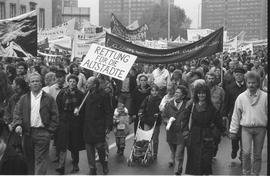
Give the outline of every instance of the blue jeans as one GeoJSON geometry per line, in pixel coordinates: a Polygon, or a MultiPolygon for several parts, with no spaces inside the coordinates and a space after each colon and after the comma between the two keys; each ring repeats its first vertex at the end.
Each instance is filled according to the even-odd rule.
{"type": "Polygon", "coordinates": [[[242,140],[242,147],[243,151],[242,160],[242,171],[244,175],[248,175],[251,174],[251,146],[253,141],[253,174],[258,175],[259,175],[261,169],[262,155],[262,151],[264,143],[266,131],[266,128],[264,127],[243,127],[242,125],[242,136],[241,134],[242,140]]]}

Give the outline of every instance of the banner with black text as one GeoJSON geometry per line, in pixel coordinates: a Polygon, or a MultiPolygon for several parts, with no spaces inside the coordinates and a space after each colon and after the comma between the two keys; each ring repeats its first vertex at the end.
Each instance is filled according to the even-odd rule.
{"type": "Polygon", "coordinates": [[[80,66],[87,69],[106,75],[123,81],[126,77],[128,73],[135,61],[136,60],[136,56],[116,50],[103,46],[96,44],[91,44],[91,46],[88,52],[84,58],[80,66]]]}

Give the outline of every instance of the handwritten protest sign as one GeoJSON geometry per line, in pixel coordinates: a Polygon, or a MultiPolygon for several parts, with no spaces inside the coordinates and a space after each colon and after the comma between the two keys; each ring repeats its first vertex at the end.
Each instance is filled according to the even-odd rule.
{"type": "Polygon", "coordinates": [[[86,56],[82,62],[81,67],[100,73],[109,76],[123,81],[126,77],[128,73],[135,61],[137,57],[133,55],[113,49],[99,45],[95,44],[92,44],[86,56]]]}

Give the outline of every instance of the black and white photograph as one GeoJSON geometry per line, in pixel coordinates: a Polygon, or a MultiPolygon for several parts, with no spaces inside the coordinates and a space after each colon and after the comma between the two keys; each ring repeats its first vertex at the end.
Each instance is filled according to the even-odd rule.
{"type": "Polygon", "coordinates": [[[268,0],[0,0],[0,175],[254,175],[270,175],[268,147],[269,142],[268,97],[268,0]]]}

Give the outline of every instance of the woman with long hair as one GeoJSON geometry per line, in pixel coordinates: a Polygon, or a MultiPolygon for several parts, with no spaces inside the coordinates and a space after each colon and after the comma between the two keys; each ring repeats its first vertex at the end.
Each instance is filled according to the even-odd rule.
{"type": "Polygon", "coordinates": [[[11,87],[8,82],[9,82],[8,78],[5,72],[1,71],[0,72],[0,118],[2,118],[4,114],[4,110],[8,102],[10,97],[12,96],[13,92],[12,88],[11,87]]]}
{"type": "Polygon", "coordinates": [[[193,103],[188,106],[185,111],[182,124],[183,126],[183,135],[186,140],[188,152],[186,170],[186,174],[195,175],[208,175],[212,174],[212,168],[211,164],[214,152],[214,135],[212,130],[215,125],[221,132],[225,132],[225,127],[223,127],[221,119],[218,112],[212,104],[211,99],[210,91],[206,84],[199,84],[195,86],[193,99],[193,103]]]}
{"type": "MultiPolygon", "coordinates": [[[[23,94],[27,93],[29,91],[29,87],[28,85],[23,78],[19,77],[13,81],[13,83],[12,87],[15,92],[10,98],[7,106],[5,111],[4,120],[7,123],[5,124],[10,124],[13,120],[13,112],[17,103],[23,94]]],[[[18,153],[22,153],[22,144],[21,140],[22,140],[20,136],[14,132],[12,132],[10,136],[10,139],[9,144],[14,147],[14,148],[18,153]]]]}

